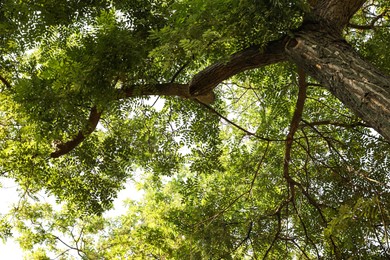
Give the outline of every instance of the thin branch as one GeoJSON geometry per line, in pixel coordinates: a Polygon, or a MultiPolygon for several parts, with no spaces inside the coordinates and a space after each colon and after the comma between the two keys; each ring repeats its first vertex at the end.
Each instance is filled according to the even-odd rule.
{"type": "Polygon", "coordinates": [[[268,142],[262,157],[259,162],[255,173],[251,183],[249,191],[249,195],[253,194],[252,193],[253,187],[254,187],[255,179],[256,181],[258,175],[260,171],[260,168],[265,158],[268,151],[270,142],[268,142]]]}
{"type": "Polygon", "coordinates": [[[71,246],[65,242],[57,236],[52,234],[49,234],[64,245],[68,248],[72,250],[74,250],[78,252],[79,255],[80,253],[81,251],[84,255],[84,252],[80,249],[76,247],[71,246]]]}
{"type": "Polygon", "coordinates": [[[65,254],[72,249],[69,248],[65,250],[53,258],[53,259],[57,259],[61,257],[61,256],[65,254]]]}
{"type": "Polygon", "coordinates": [[[250,222],[250,225],[249,225],[247,233],[245,238],[243,239],[242,240],[236,247],[234,250],[235,251],[243,245],[246,241],[250,239],[251,232],[253,227],[253,222],[250,222]]]}
{"type": "Polygon", "coordinates": [[[305,122],[305,123],[300,125],[300,127],[304,127],[308,125],[313,126],[326,125],[330,125],[347,128],[352,128],[360,126],[365,127],[371,127],[371,126],[365,123],[361,122],[348,123],[331,121],[332,120],[321,120],[323,121],[309,122],[305,122]]]}
{"type": "MultiPolygon", "coordinates": [[[[310,259],[308,255],[306,253],[304,249],[300,247],[298,243],[293,239],[289,240],[299,249],[306,258],[306,259],[310,259]]],[[[320,259],[320,256],[317,254],[318,259],[320,259]]]]}
{"type": "Polygon", "coordinates": [[[212,107],[206,104],[199,102],[201,104],[228,123],[232,125],[245,133],[250,136],[253,136],[261,140],[271,142],[283,142],[286,140],[284,139],[272,139],[260,136],[256,134],[249,131],[235,123],[227,118],[217,111],[212,107]]]}
{"type": "Polygon", "coordinates": [[[263,257],[263,260],[266,259],[269,253],[272,249],[277,239],[278,239],[281,232],[281,216],[280,211],[277,215],[278,223],[278,225],[276,233],[271,243],[263,257]]]}
{"type": "Polygon", "coordinates": [[[173,76],[170,82],[170,83],[174,83],[174,82],[180,73],[189,65],[191,61],[189,61],[187,62],[179,68],[179,69],[173,76]]]}
{"type": "MultiPolygon", "coordinates": [[[[296,212],[299,219],[303,228],[305,235],[307,239],[313,246],[316,252],[318,259],[320,259],[320,256],[317,248],[316,245],[310,237],[309,235],[305,224],[296,206],[296,204],[293,200],[292,204],[295,211],[296,212]]],[[[302,252],[304,252],[303,250],[302,252]]]]}
{"type": "Polygon", "coordinates": [[[370,29],[374,29],[375,27],[375,23],[382,18],[387,14],[388,10],[385,10],[385,11],[378,15],[379,16],[374,17],[370,23],[371,24],[365,25],[357,25],[359,24],[348,23],[348,26],[355,29],[365,30],[370,29]]]}

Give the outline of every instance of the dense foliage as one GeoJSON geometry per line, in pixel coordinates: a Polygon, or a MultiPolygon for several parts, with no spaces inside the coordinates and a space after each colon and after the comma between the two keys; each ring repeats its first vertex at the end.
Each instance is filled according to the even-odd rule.
{"type": "MultiPolygon", "coordinates": [[[[186,86],[196,74],[217,62],[227,63],[232,54],[252,46],[261,51],[270,42],[299,29],[315,1],[249,0],[146,0],[112,1],[2,0],[0,5],[0,169],[2,178],[14,179],[19,186],[21,201],[9,212],[3,212],[0,221],[1,238],[15,237],[29,254],[28,259],[234,259],[383,259],[390,256],[390,143],[313,78],[301,73],[294,62],[285,61],[241,72],[220,83],[214,90],[216,99],[209,105],[189,94],[175,95],[158,87],[186,86]],[[144,194],[141,200],[128,199],[127,212],[114,219],[105,216],[117,194],[131,180],[144,194]],[[43,202],[37,194],[42,192],[55,197],[61,208],[43,202]]],[[[343,35],[359,54],[385,73],[390,73],[390,4],[385,0],[365,2],[343,31],[343,35]]]]}

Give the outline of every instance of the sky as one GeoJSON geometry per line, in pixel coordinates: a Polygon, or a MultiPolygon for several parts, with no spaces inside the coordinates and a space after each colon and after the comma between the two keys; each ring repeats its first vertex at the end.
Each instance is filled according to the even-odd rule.
{"type": "MultiPolygon", "coordinates": [[[[0,214],[5,214],[9,211],[13,204],[17,203],[19,199],[17,191],[17,186],[13,180],[4,178],[0,178],[0,184],[3,186],[0,186],[0,214]]],[[[125,184],[125,189],[119,192],[117,198],[114,202],[114,208],[104,214],[104,216],[111,217],[118,216],[125,212],[125,209],[123,201],[126,199],[130,198],[133,200],[139,200],[142,196],[142,191],[138,191],[135,187],[133,182],[129,181],[125,184]]],[[[10,238],[5,245],[0,239],[0,260],[23,260],[23,252],[20,248],[17,242],[10,238]]],[[[157,111],[161,111],[164,105],[165,101],[161,98],[157,96],[153,96],[148,99],[143,100],[145,104],[152,105],[157,111]]],[[[136,176],[142,172],[136,171],[132,173],[133,178],[137,178],[136,176]]],[[[99,123],[98,130],[105,130],[99,123]]],[[[55,199],[52,199],[54,204],[55,199]]]]}
{"type": "MultiPolygon", "coordinates": [[[[1,178],[0,183],[3,185],[0,189],[0,214],[5,214],[9,211],[13,204],[17,203],[19,199],[18,194],[16,189],[17,185],[13,181],[9,179],[1,178]]],[[[142,192],[137,190],[132,182],[128,182],[123,190],[118,193],[118,197],[114,202],[114,209],[111,210],[105,213],[105,216],[110,217],[118,216],[125,212],[125,209],[123,201],[128,198],[130,198],[133,200],[139,200],[142,196],[142,192]]],[[[10,237],[5,244],[0,240],[0,260],[23,260],[24,252],[20,248],[17,242],[16,242],[10,237]]]]}

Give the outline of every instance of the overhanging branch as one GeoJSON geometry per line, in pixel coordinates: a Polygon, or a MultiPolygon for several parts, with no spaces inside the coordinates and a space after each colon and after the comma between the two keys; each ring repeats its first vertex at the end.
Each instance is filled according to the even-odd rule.
{"type": "MultiPolygon", "coordinates": [[[[230,59],[226,62],[222,61],[216,63],[208,67],[194,76],[189,84],[171,83],[148,84],[142,85],[128,85],[124,84],[123,88],[118,91],[117,99],[131,98],[131,97],[151,95],[166,96],[174,96],[189,99],[197,99],[203,103],[209,103],[213,101],[213,88],[224,80],[236,74],[247,70],[264,66],[287,60],[287,55],[285,49],[285,37],[275,41],[270,41],[261,51],[257,45],[232,55],[230,59]]],[[[51,154],[51,157],[55,158],[67,153],[73,149],[85,139],[95,129],[99,119],[95,122],[96,117],[100,118],[100,114],[96,111],[92,111],[88,123],[92,127],[88,127],[86,131],[81,131],[75,136],[73,140],[57,145],[56,151],[51,154]]]]}
{"type": "MultiPolygon", "coordinates": [[[[287,57],[284,48],[284,38],[268,43],[262,50],[257,46],[252,47],[232,55],[230,59],[226,62],[220,61],[208,67],[194,76],[192,80],[189,84],[172,83],[165,83],[138,85],[128,85],[124,84],[122,88],[118,90],[117,99],[131,98],[132,97],[153,95],[164,96],[171,96],[180,97],[186,99],[195,99],[204,104],[208,104],[214,101],[213,88],[223,81],[232,76],[243,71],[285,61],[287,57]]],[[[81,131],[70,141],[58,144],[55,152],[51,153],[51,158],[57,158],[71,151],[78,145],[90,134],[94,131],[100,118],[101,113],[94,107],[91,111],[87,124],[88,124],[87,130],[81,131]]]]}

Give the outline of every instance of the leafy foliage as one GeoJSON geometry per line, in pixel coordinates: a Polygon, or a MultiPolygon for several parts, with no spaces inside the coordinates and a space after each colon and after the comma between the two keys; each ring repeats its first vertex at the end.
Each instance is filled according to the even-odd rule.
{"type": "MultiPolygon", "coordinates": [[[[231,54],[250,46],[265,47],[267,43],[296,30],[310,9],[310,1],[246,0],[82,1],[27,0],[0,2],[0,11],[0,170],[3,177],[13,179],[18,183],[21,200],[12,211],[0,216],[0,238],[16,236],[23,249],[29,252],[28,259],[250,259],[320,259],[383,259],[389,256],[390,195],[389,191],[390,143],[376,133],[312,78],[307,78],[307,93],[302,117],[293,136],[290,150],[287,145],[300,88],[297,68],[288,61],[236,74],[216,87],[216,100],[211,107],[189,98],[146,96],[136,91],[127,97],[122,91],[135,86],[153,89],[159,84],[191,81],[192,76],[214,62],[227,60],[231,54]],[[127,200],[125,213],[115,219],[105,216],[117,194],[130,179],[145,193],[140,200],[127,200]],[[52,158],[51,152],[76,136],[86,137],[81,144],[60,158],[52,158]],[[94,107],[102,114],[97,129],[89,134],[88,115],[94,107]],[[40,201],[41,192],[55,198],[58,207],[40,201]]],[[[346,38],[359,53],[385,72],[389,72],[389,1],[369,1],[354,17],[344,32],[346,38]]]]}

